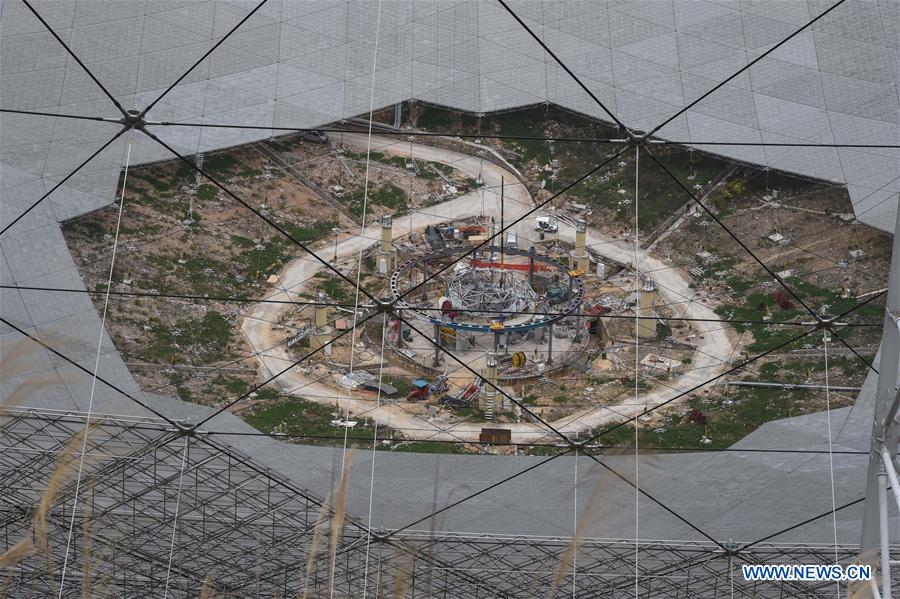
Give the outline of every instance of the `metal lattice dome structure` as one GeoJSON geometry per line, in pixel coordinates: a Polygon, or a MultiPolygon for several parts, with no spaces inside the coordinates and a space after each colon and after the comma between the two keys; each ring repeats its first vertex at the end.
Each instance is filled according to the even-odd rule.
{"type": "MultiPolygon", "coordinates": [[[[900,248],[896,237],[900,186],[900,6],[890,1],[504,1],[472,0],[55,1],[3,0],[0,6],[0,400],[0,509],[3,521],[3,591],[12,596],[222,597],[522,597],[526,596],[623,597],[809,597],[832,596],[835,583],[751,582],[740,576],[741,564],[871,562],[887,574],[881,597],[891,590],[890,560],[898,560],[897,515],[885,478],[897,463],[900,248]],[[411,101],[480,116],[532,105],[555,105],[618,127],[614,158],[667,144],[708,152],[745,165],[845,185],[857,221],[894,235],[893,253],[881,348],[851,406],[770,421],[727,449],[606,454],[599,433],[580,438],[578,424],[530,420],[545,454],[517,457],[368,451],[285,443],[287,435],[262,433],[233,413],[253,391],[205,407],[141,388],[106,330],[120,226],[109,232],[109,284],[87,289],[60,228],[63,222],[112,205],[127,225],[125,193],[130,168],[177,160],[252,217],[274,225],[267,213],[230,190],[191,157],[316,127],[349,132],[355,118],[411,101]],[[90,295],[105,298],[99,313],[90,295]]],[[[635,422],[683,396],[704,390],[757,358],[711,355],[652,405],[644,404],[635,378],[635,400],[615,428],[635,422]]],[[[280,346],[253,349],[261,361],[259,390],[303,365],[278,353],[280,346]]],[[[377,322],[397,307],[361,289],[353,312],[377,322]]],[[[305,260],[353,283],[328,257],[281,229],[305,260]]],[[[630,269],[657,272],[634,244],[607,245],[630,269]]],[[[519,284],[499,289],[490,303],[516,308],[533,300],[519,284]]],[[[699,312],[685,282],[683,318],[695,318],[713,336],[717,315],[699,312]]],[[[820,335],[835,324],[812,313],[803,335],[820,335]]],[[[274,289],[265,301],[298,302],[290,289],[274,289]]],[[[792,283],[758,259],[773,281],[790,291],[792,283]]],[[[673,175],[671,183],[700,205],[690,187],[673,175]]],[[[385,129],[395,139],[424,132],[385,129]]],[[[356,240],[369,245],[364,221],[356,240]]]]}

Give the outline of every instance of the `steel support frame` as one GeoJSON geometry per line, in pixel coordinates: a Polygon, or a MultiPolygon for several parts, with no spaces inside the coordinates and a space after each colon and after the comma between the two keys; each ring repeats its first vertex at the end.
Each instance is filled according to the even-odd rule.
{"type": "MultiPolygon", "coordinates": [[[[232,595],[301,596],[307,586],[311,596],[320,596],[329,590],[331,559],[327,550],[310,557],[309,550],[324,501],[213,438],[192,438],[182,488],[172,569],[167,564],[181,455],[178,432],[153,419],[130,421],[94,417],[88,450],[97,459],[88,461],[84,476],[92,481],[91,510],[81,501],[70,556],[71,574],[62,597],[81,597],[82,531],[87,529],[92,582],[121,597],[157,597],[168,573],[171,591],[177,596],[196,596],[208,575],[217,590],[232,595]],[[304,579],[307,563],[312,563],[310,578],[304,579]]],[[[573,589],[571,571],[558,572],[572,538],[465,534],[442,531],[403,531],[385,542],[351,519],[341,533],[334,563],[334,597],[360,597],[364,586],[374,593],[376,575],[382,590],[405,584],[418,596],[434,596],[434,585],[451,590],[453,598],[546,596],[552,587],[573,589]],[[362,576],[368,558],[369,581],[362,576]]],[[[712,597],[734,584],[735,597],[820,597],[834,590],[831,584],[748,583],[740,575],[740,563],[833,563],[835,547],[788,544],[763,544],[733,560],[711,542],[641,541],[640,586],[641,595],[675,597],[712,597]]],[[[45,461],[85,425],[85,416],[73,412],[3,409],[0,413],[0,448],[7,458],[0,465],[0,477],[11,482],[0,497],[1,551],[32,532],[33,507],[39,500],[54,463],[45,461]]],[[[633,540],[580,538],[577,543],[578,575],[573,584],[576,597],[614,598],[631,592],[634,584],[633,540]]],[[[62,562],[74,488],[71,479],[59,490],[47,519],[51,568],[40,550],[6,571],[10,594],[34,592],[35,597],[54,596],[55,570],[62,562]]],[[[852,561],[859,547],[839,547],[840,562],[852,561]]],[[[317,533],[329,537],[331,516],[326,512],[317,533]]]]}
{"type": "MultiPolygon", "coordinates": [[[[880,598],[891,599],[891,536],[889,494],[894,498],[900,515],[900,488],[897,483],[896,461],[900,439],[900,424],[897,417],[900,406],[900,391],[898,387],[898,375],[900,371],[900,210],[898,210],[894,233],[891,264],[885,312],[880,364],[876,392],[862,532],[860,547],[860,562],[877,565],[880,582],[880,598]]],[[[874,597],[879,589],[873,586],[872,593],[874,597]]],[[[893,543],[900,543],[900,534],[896,537],[893,543]]]]}

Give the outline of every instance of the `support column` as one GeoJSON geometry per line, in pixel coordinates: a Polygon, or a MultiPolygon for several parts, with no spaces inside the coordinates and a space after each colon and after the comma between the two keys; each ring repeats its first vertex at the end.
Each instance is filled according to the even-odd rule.
{"type": "Polygon", "coordinates": [[[888,514],[887,485],[886,473],[882,464],[882,467],[878,475],[878,498],[880,533],[880,570],[882,585],[881,599],[891,599],[891,583],[890,538],[888,526],[889,519],[888,514]]]}
{"type": "Polygon", "coordinates": [[[484,373],[484,377],[485,383],[482,389],[482,409],[485,415],[485,419],[492,422],[494,418],[495,401],[497,393],[496,389],[498,382],[496,357],[494,353],[489,353],[487,357],[486,366],[484,373]]]}
{"type": "Polygon", "coordinates": [[[652,319],[656,293],[653,281],[649,278],[645,277],[639,291],[638,304],[637,308],[638,313],[641,318],[638,325],[638,336],[641,338],[654,338],[656,335],[656,320],[652,319]]]}
{"type": "Polygon", "coordinates": [[[441,342],[441,333],[439,324],[435,323],[434,326],[434,337],[435,345],[433,361],[433,366],[438,366],[440,362],[441,342]]]}
{"type": "Polygon", "coordinates": [[[325,304],[327,297],[324,292],[319,292],[317,300],[318,304],[315,308],[315,318],[314,322],[316,329],[321,329],[327,325],[327,306],[325,304]]]}
{"type": "Polygon", "coordinates": [[[870,566],[878,562],[873,555],[880,549],[880,556],[883,584],[882,598],[890,598],[890,537],[889,532],[886,464],[896,459],[900,437],[900,426],[897,422],[896,417],[900,396],[898,389],[898,376],[900,369],[900,210],[898,210],[895,226],[881,350],[875,402],[862,531],[860,546],[860,558],[870,566]]]}
{"type": "MultiPolygon", "coordinates": [[[[318,304],[315,306],[313,323],[314,329],[309,336],[309,346],[311,350],[316,350],[328,344],[331,340],[332,329],[327,323],[327,307],[325,304],[327,300],[327,296],[323,292],[319,292],[317,299],[318,304]]],[[[330,355],[331,346],[327,346],[324,351],[326,355],[330,355]]]]}
{"type": "Polygon", "coordinates": [[[393,246],[392,217],[388,215],[384,215],[381,220],[381,241],[376,260],[378,271],[383,275],[388,276],[394,270],[396,259],[396,252],[393,246]]]}
{"type": "Polygon", "coordinates": [[[548,345],[547,364],[552,363],[553,339],[553,324],[551,323],[548,327],[548,345]]]}
{"type": "Polygon", "coordinates": [[[578,269],[587,273],[590,265],[590,260],[586,250],[586,222],[583,218],[576,221],[575,234],[575,249],[570,253],[569,264],[569,268],[572,270],[578,269]]]}
{"type": "Polygon", "coordinates": [[[529,257],[529,286],[533,288],[534,286],[534,270],[535,266],[533,254],[535,253],[535,248],[533,243],[529,251],[533,255],[529,257]]]}

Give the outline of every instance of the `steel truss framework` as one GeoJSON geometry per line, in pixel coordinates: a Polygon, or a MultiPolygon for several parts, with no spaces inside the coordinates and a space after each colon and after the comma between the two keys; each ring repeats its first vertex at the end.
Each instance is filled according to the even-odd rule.
{"type": "MultiPolygon", "coordinates": [[[[4,584],[16,594],[79,596],[83,585],[58,586],[56,565],[69,560],[71,578],[80,576],[75,564],[88,563],[93,593],[119,597],[199,593],[208,580],[226,595],[280,594],[286,596],[403,596],[408,589],[418,596],[477,597],[543,596],[563,587],[580,597],[656,596],[677,597],[714,596],[725,589],[746,597],[831,596],[833,585],[748,584],[734,572],[739,562],[847,562],[859,554],[860,547],[767,545],[764,541],[738,546],[714,539],[589,452],[587,443],[637,419],[637,415],[578,444],[541,420],[566,446],[554,457],[580,451],[711,542],[701,543],[551,538],[479,537],[417,531],[427,517],[394,531],[371,531],[353,518],[334,530],[333,547],[324,551],[339,513],[326,498],[317,497],[192,426],[169,419],[125,419],[64,412],[4,409],[2,416],[2,514],[6,547],[31,538],[37,548],[9,570],[4,584]],[[578,567],[561,569],[570,548],[578,567]],[[84,460],[74,475],[74,460],[84,460]],[[635,548],[643,555],[635,563],[635,548]]],[[[622,130],[623,139],[595,140],[623,145],[613,157],[563,188],[528,214],[552,201],[629,150],[643,151],[815,319],[815,325],[787,343],[821,330],[830,330],[853,309],[828,320],[817,314],[652,154],[653,134],[840,5],[840,0],[732,75],[648,132],[630,131],[502,0],[497,1],[622,130]]],[[[5,111],[120,123],[122,128],[106,146],[124,133],[147,135],[346,282],[354,282],[266,216],[154,135],[150,128],[175,124],[145,121],[146,114],[266,3],[262,1],[143,110],[126,110],[28,2],[22,1],[114,104],[122,118],[5,111]]],[[[885,470],[876,466],[880,455],[888,471],[897,451],[896,409],[886,408],[892,381],[880,384],[878,415],[890,417],[876,424],[863,550],[874,544],[872,505],[874,490],[885,491],[885,470]]],[[[896,359],[897,268],[884,329],[892,333],[889,355],[896,359]]],[[[99,154],[99,150],[1,230],[6,231],[99,154]]],[[[882,564],[885,572],[898,552],[888,542],[881,513],[882,564]]],[[[648,411],[657,409],[756,360],[758,355],[648,411]]],[[[355,286],[376,308],[361,322],[394,308],[355,286]]],[[[295,363],[222,407],[221,412],[293,367],[295,363]]],[[[399,295],[399,300],[425,285],[425,281],[399,295]]],[[[483,490],[441,509],[458,506],[483,490]]],[[[502,236],[512,223],[481,245],[502,236]]],[[[523,472],[488,486],[493,489],[523,472]]],[[[832,330],[835,340],[854,350],[832,330]]],[[[886,581],[882,592],[887,596],[892,586],[886,581]]]]}
{"type": "MultiPolygon", "coordinates": [[[[332,559],[322,548],[310,559],[314,536],[330,537],[334,509],[320,498],[202,434],[187,437],[160,419],[92,418],[87,449],[90,464],[83,473],[89,488],[75,519],[78,535],[71,548],[72,584],[65,586],[63,597],[82,597],[82,566],[87,558],[93,596],[124,597],[160,596],[166,583],[174,595],[198,596],[208,576],[216,591],[227,596],[328,596],[332,559]],[[190,456],[179,486],[184,447],[190,456]],[[173,547],[169,543],[177,513],[178,526],[173,547]]],[[[555,588],[580,597],[620,597],[634,584],[633,541],[608,539],[474,535],[408,530],[382,542],[361,523],[351,519],[342,531],[333,564],[335,596],[362,597],[367,556],[371,594],[388,598],[397,588],[406,588],[416,596],[457,598],[547,596],[555,588]],[[577,575],[559,566],[570,551],[578,561],[577,575]]],[[[707,542],[641,541],[640,596],[678,597],[713,596],[733,587],[736,597],[822,597],[833,593],[833,584],[752,583],[744,581],[739,569],[743,563],[833,563],[835,547],[792,544],[761,544],[737,557],[707,542]]],[[[0,438],[4,457],[0,470],[4,483],[3,536],[9,544],[25,536],[39,542],[35,506],[39,505],[67,441],[78,436],[89,421],[84,413],[26,409],[4,409],[0,438]]],[[[48,546],[6,572],[6,590],[14,596],[57,594],[59,581],[48,575],[47,560],[58,565],[63,560],[75,482],[69,472],[56,493],[53,507],[45,517],[48,546]]],[[[860,548],[844,545],[837,550],[841,563],[852,561],[860,548]]]]}

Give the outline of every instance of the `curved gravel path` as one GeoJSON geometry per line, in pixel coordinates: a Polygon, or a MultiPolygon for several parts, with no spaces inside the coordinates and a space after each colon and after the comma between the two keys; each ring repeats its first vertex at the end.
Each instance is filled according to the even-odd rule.
{"type": "MultiPolygon", "coordinates": [[[[499,190],[502,178],[505,182],[505,216],[508,223],[524,214],[533,207],[531,196],[510,171],[476,157],[436,147],[372,136],[372,149],[385,154],[408,157],[411,149],[417,159],[447,164],[473,178],[481,175],[487,188],[483,194],[478,190],[412,214],[412,227],[419,231],[428,225],[485,213],[499,218],[499,190]]],[[[606,408],[589,408],[552,423],[553,427],[564,433],[572,433],[637,415],[646,407],[658,405],[718,374],[735,352],[736,344],[727,327],[717,322],[693,322],[697,347],[687,371],[633,400],[606,408]]],[[[376,407],[373,401],[346,397],[346,392],[300,368],[292,368],[274,380],[282,391],[331,405],[338,401],[344,410],[349,406],[352,414],[369,418],[401,431],[408,439],[456,440],[477,441],[482,423],[461,423],[450,425],[445,422],[422,418],[393,403],[376,407]]],[[[274,328],[281,314],[291,308],[288,304],[257,303],[250,308],[241,322],[241,330],[254,349],[261,376],[268,378],[294,362],[282,345],[283,332],[274,328]]],[[[651,272],[663,302],[675,305],[681,318],[718,319],[713,309],[695,297],[687,276],[651,253],[639,250],[637,258],[640,271],[651,272]]],[[[297,297],[311,277],[326,267],[308,256],[301,256],[287,264],[279,274],[280,290],[268,293],[266,299],[302,301],[297,297]]],[[[630,242],[608,237],[593,229],[588,229],[588,244],[600,255],[620,264],[634,264],[634,248],[630,242]]],[[[380,225],[365,227],[363,232],[337,243],[338,258],[354,256],[376,242],[380,235],[380,225]]],[[[556,435],[540,424],[504,422],[503,427],[512,429],[515,442],[527,443],[558,439],[556,435]]],[[[539,211],[515,226],[522,248],[533,236],[534,217],[543,214],[539,211]]],[[[343,145],[366,150],[366,134],[343,134],[343,145]]],[[[397,237],[409,233],[411,221],[407,215],[394,220],[394,232],[397,237]]],[[[560,223],[560,237],[574,239],[573,227],[560,223]]],[[[324,256],[331,258],[334,251],[330,246],[324,256]]]]}

